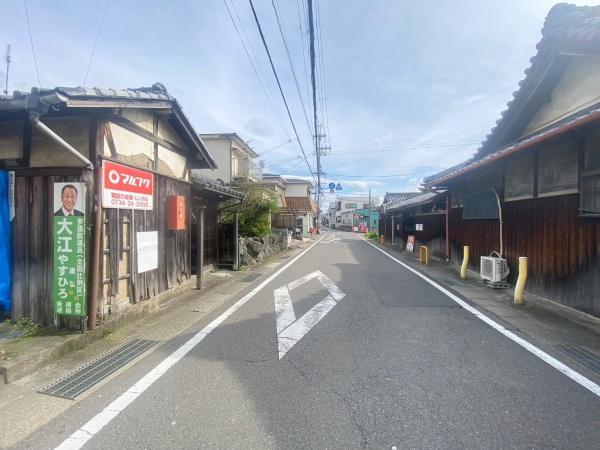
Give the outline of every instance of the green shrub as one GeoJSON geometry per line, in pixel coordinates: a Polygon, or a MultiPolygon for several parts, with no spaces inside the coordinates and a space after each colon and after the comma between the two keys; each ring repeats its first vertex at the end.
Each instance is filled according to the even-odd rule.
{"type": "Polygon", "coordinates": [[[271,214],[277,210],[277,203],[272,192],[261,190],[250,190],[247,193],[239,213],[239,234],[243,237],[262,237],[271,233],[271,214]]]}
{"type": "Polygon", "coordinates": [[[366,236],[369,239],[378,239],[379,235],[377,232],[371,231],[367,233],[366,236]]]}

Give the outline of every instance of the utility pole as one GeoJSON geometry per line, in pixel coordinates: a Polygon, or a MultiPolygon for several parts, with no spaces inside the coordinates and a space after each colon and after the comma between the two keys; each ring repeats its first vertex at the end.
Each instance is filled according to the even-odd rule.
{"type": "Polygon", "coordinates": [[[320,142],[320,136],[317,124],[317,112],[316,89],[315,66],[314,26],[313,19],[313,5],[312,0],[307,0],[308,4],[309,33],[310,43],[311,76],[313,104],[313,113],[315,137],[315,148],[317,164],[317,235],[320,231],[320,215],[321,193],[321,168],[320,159],[321,155],[320,142]]]}
{"type": "Polygon", "coordinates": [[[6,66],[6,72],[4,93],[6,95],[8,95],[8,87],[9,75],[9,71],[11,60],[10,51],[11,47],[10,44],[7,44],[6,54],[4,59],[6,66]]]}

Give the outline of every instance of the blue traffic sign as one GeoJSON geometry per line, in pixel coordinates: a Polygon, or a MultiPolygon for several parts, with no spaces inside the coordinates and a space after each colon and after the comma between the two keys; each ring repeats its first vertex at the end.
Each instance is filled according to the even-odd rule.
{"type": "Polygon", "coordinates": [[[336,185],[335,183],[331,182],[331,184],[330,182],[328,186],[331,190],[335,189],[336,185]]]}
{"type": "Polygon", "coordinates": [[[340,183],[338,183],[335,188],[337,191],[341,191],[342,189],[342,187],[340,183]]]}

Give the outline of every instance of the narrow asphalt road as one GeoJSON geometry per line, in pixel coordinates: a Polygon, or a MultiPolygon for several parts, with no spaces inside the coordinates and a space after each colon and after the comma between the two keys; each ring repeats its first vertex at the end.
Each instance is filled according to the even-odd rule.
{"type": "MultiPolygon", "coordinates": [[[[168,448],[346,448],[479,448],[598,448],[600,441],[600,398],[471,314],[444,294],[351,233],[329,233],[215,327],[207,330],[206,326],[226,311],[238,298],[140,361],[19,444],[19,448],[55,448],[85,424],[85,449],[168,448]],[[175,364],[130,398],[122,394],[166,358],[175,364]],[[201,340],[184,355],[179,348],[194,336],[201,340]],[[121,406],[106,410],[106,406],[119,397],[121,406]]],[[[261,278],[252,287],[260,286],[261,278]]]]}

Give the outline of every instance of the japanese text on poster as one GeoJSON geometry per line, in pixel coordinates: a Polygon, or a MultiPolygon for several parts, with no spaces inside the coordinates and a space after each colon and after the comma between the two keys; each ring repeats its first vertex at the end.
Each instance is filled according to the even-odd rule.
{"type": "Polygon", "coordinates": [[[54,183],[54,191],[53,244],[54,248],[53,257],[54,268],[53,279],[53,293],[54,313],[58,315],[75,316],[86,316],[85,243],[85,183],[54,183]]]}

